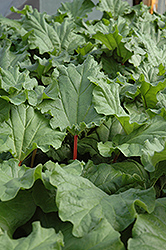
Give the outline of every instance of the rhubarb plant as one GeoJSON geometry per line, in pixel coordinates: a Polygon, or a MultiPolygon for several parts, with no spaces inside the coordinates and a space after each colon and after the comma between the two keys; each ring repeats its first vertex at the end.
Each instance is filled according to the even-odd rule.
{"type": "Polygon", "coordinates": [[[99,0],[96,5],[90,0],[75,0],[62,4],[54,15],[42,13],[28,5],[21,10],[12,7],[12,11],[21,14],[17,21],[0,16],[0,249],[42,249],[87,250],[164,249],[166,244],[165,235],[166,228],[164,219],[166,211],[166,66],[166,35],[165,16],[155,12],[151,15],[148,7],[142,4],[132,7],[125,1],[99,0]],[[89,20],[88,16],[95,8],[101,12],[101,19],[89,20]]]}

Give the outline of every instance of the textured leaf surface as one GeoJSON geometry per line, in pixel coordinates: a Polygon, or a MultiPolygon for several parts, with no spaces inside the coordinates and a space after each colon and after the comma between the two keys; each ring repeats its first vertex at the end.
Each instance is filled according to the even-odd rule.
{"type": "Polygon", "coordinates": [[[39,112],[35,112],[33,108],[28,106],[20,105],[19,107],[15,106],[11,107],[11,116],[9,120],[1,125],[0,132],[0,142],[1,140],[0,149],[1,152],[6,151],[11,151],[15,158],[19,159],[21,161],[37,147],[45,152],[49,150],[49,146],[51,145],[56,149],[60,147],[65,134],[52,129],[49,124],[49,120],[42,116],[39,112]]]}
{"type": "Polygon", "coordinates": [[[66,2],[61,4],[63,5],[57,10],[61,13],[66,13],[70,16],[75,18],[78,17],[86,17],[88,13],[89,13],[93,10],[92,9],[94,6],[93,2],[88,0],[74,0],[74,1],[70,3],[71,2],[66,2]]]}
{"type": "Polygon", "coordinates": [[[62,26],[61,24],[57,22],[52,26],[47,23],[45,19],[45,14],[40,13],[35,9],[33,13],[26,13],[26,18],[23,23],[23,25],[24,29],[31,33],[30,34],[28,38],[30,45],[31,50],[32,49],[39,48],[40,53],[42,54],[46,52],[50,52],[57,51],[59,52],[63,50],[67,50],[69,52],[73,52],[73,50],[77,48],[80,44],[84,43],[84,39],[80,36],[73,32],[74,27],[73,23],[67,20],[67,19],[63,22],[62,26]]]}
{"type": "Polygon", "coordinates": [[[15,240],[11,239],[7,234],[2,234],[0,237],[0,246],[2,249],[21,250],[42,250],[46,249],[50,250],[54,249],[57,250],[61,250],[63,245],[63,237],[61,233],[57,234],[56,234],[54,229],[49,229],[43,228],[41,227],[39,222],[34,222],[33,225],[33,230],[31,234],[28,237],[15,240]]]}
{"type": "Polygon", "coordinates": [[[99,72],[99,67],[96,61],[92,57],[88,57],[82,65],[78,65],[77,67],[72,64],[70,64],[67,68],[63,66],[59,67],[60,76],[58,80],[59,96],[54,102],[52,101],[43,102],[39,107],[42,112],[46,112],[51,109],[51,114],[55,117],[51,120],[51,124],[54,128],[59,127],[62,129],[68,127],[71,129],[75,127],[72,133],[80,133],[86,126],[91,127],[95,125],[100,125],[103,116],[98,114],[95,110],[92,101],[92,92],[95,86],[89,81],[88,76],[96,76],[99,72]]]}
{"type": "Polygon", "coordinates": [[[10,105],[7,101],[0,98],[0,121],[1,123],[9,118],[10,105]]]}
{"type": "Polygon", "coordinates": [[[138,215],[138,217],[133,229],[133,238],[129,240],[129,244],[128,249],[131,250],[138,249],[142,250],[145,249],[149,250],[152,249],[157,250],[161,250],[166,248],[166,198],[161,198],[156,201],[156,205],[155,209],[153,213],[149,214],[138,215]]]}
{"type": "Polygon", "coordinates": [[[92,163],[94,162],[91,162],[87,163],[83,176],[84,177],[88,179],[99,188],[106,192],[108,194],[112,194],[122,192],[127,190],[130,188],[142,188],[146,187],[146,180],[148,176],[142,165],[141,165],[136,162],[132,161],[131,162],[127,161],[129,162],[122,162],[111,164],[102,163],[97,166],[92,163]]]}
{"type": "Polygon", "coordinates": [[[100,31],[96,33],[93,37],[98,40],[99,40],[110,50],[115,50],[113,49],[117,48],[117,52],[118,56],[122,57],[123,58],[122,63],[123,63],[129,59],[132,55],[132,53],[126,49],[123,42],[122,41],[122,37],[119,33],[117,26],[115,30],[116,31],[110,32],[112,33],[105,34],[101,32],[100,31]]]}
{"type": "MultiPolygon", "coordinates": [[[[57,187],[57,195],[56,200],[59,211],[59,215],[62,221],[70,221],[74,225],[73,230],[73,235],[77,237],[81,237],[89,232],[102,222],[102,220],[106,220],[110,225],[118,231],[123,231],[132,221],[133,223],[136,213],[134,206],[134,202],[135,203],[140,206],[143,206],[145,210],[149,211],[149,212],[153,211],[154,205],[155,194],[153,189],[145,190],[142,191],[138,189],[131,189],[118,195],[114,195],[110,196],[105,193],[101,190],[93,185],[90,181],[82,177],[75,176],[71,174],[69,174],[57,164],[55,164],[55,167],[51,174],[50,179],[51,184],[57,187]],[[121,216],[123,213],[123,217],[121,216]]],[[[49,168],[49,164],[53,164],[48,162],[45,166],[49,168]]]]}
{"type": "Polygon", "coordinates": [[[142,73],[138,81],[138,85],[141,84],[141,85],[139,88],[140,91],[146,108],[154,108],[157,102],[157,100],[156,96],[158,92],[166,88],[166,81],[164,76],[158,76],[159,72],[158,68],[153,67],[153,69],[150,65],[149,67],[144,65],[144,67],[142,67],[142,73]]]}
{"type": "Polygon", "coordinates": [[[124,155],[128,157],[135,156],[140,156],[142,157],[142,161],[145,167],[149,172],[154,171],[154,168],[156,164],[160,161],[165,159],[165,148],[166,136],[166,132],[165,128],[166,124],[165,120],[161,118],[160,120],[154,118],[150,123],[149,125],[142,126],[134,131],[128,135],[122,136],[117,136],[114,140],[115,144],[113,146],[112,142],[107,141],[105,144],[100,143],[99,146],[100,153],[104,156],[107,156],[112,153],[112,151],[116,148],[118,148],[124,155]]]}
{"type": "Polygon", "coordinates": [[[32,192],[35,203],[38,206],[44,211],[42,212],[48,213],[53,212],[57,212],[57,207],[55,201],[56,193],[56,189],[51,189],[50,187],[50,190],[45,188],[44,184],[39,180],[35,183],[35,184],[33,188],[33,192],[32,192]],[[40,193],[39,191],[40,189],[40,193]]]}
{"type": "Polygon", "coordinates": [[[29,76],[29,72],[24,72],[20,73],[18,67],[9,67],[7,70],[3,69],[2,68],[0,72],[1,78],[1,88],[2,88],[6,91],[10,93],[14,92],[14,90],[18,90],[18,91],[22,89],[23,88],[30,89],[28,90],[35,88],[33,87],[37,86],[37,81],[33,78],[32,80],[29,76]]]}
{"type": "Polygon", "coordinates": [[[28,57],[29,53],[26,51],[25,51],[21,53],[14,52],[10,51],[11,43],[11,41],[10,40],[6,40],[3,45],[0,49],[0,67],[4,68],[2,69],[6,69],[10,66],[14,67],[15,66],[16,66],[21,62],[25,61],[28,57]]]}
{"type": "MultiPolygon", "coordinates": [[[[12,236],[12,235],[17,228],[25,223],[30,220],[30,219],[33,215],[35,213],[36,207],[36,206],[32,197],[31,193],[27,191],[20,191],[16,197],[15,198],[8,201],[0,201],[0,226],[3,230],[7,231],[10,236],[12,236]]],[[[0,241],[1,243],[1,239],[0,241]]]]}
{"type": "Polygon", "coordinates": [[[90,231],[89,233],[84,235],[83,237],[79,238],[73,236],[71,230],[71,225],[67,225],[62,228],[65,242],[64,250],[91,250],[97,250],[95,249],[101,250],[105,249],[106,250],[112,250],[116,249],[119,250],[123,250],[125,249],[123,244],[119,239],[119,235],[106,220],[102,220],[100,224],[95,228],[90,231]]]}
{"type": "Polygon", "coordinates": [[[36,180],[40,178],[41,178],[42,170],[42,165],[38,165],[37,167],[32,169],[27,167],[24,166],[26,165],[21,166],[21,169],[18,165],[19,161],[15,159],[11,159],[9,160],[4,162],[0,164],[0,174],[1,172],[0,181],[0,199],[3,201],[11,200],[12,199],[16,196],[20,189],[30,189],[33,185],[36,180]]]}
{"type": "Polygon", "coordinates": [[[92,78],[92,77],[89,79],[97,85],[94,90],[93,93],[93,100],[96,111],[100,114],[109,115],[113,115],[118,119],[122,126],[124,130],[127,134],[131,133],[132,131],[140,126],[136,120],[140,118],[135,117],[136,119],[132,122],[130,122],[130,117],[125,111],[121,105],[120,99],[119,86],[118,84],[113,81],[102,79],[92,78]]]}
{"type": "Polygon", "coordinates": [[[120,1],[122,0],[117,0],[116,2],[113,0],[100,0],[99,3],[98,9],[101,11],[103,11],[107,12],[110,16],[111,17],[117,18],[119,15],[122,16],[131,12],[131,9],[128,3],[126,2],[120,1]]]}

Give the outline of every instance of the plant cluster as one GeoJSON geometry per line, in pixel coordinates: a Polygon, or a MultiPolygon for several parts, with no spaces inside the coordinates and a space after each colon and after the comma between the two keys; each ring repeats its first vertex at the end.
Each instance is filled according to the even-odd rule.
{"type": "Polygon", "coordinates": [[[20,20],[13,20],[0,16],[0,27],[0,249],[21,250],[30,249],[99,250],[138,250],[166,249],[166,82],[166,16],[156,13],[150,14],[148,7],[142,4],[132,7],[126,2],[119,0],[100,0],[96,6],[91,0],[75,0],[62,4],[55,15],[48,15],[26,6],[21,11],[13,7],[12,11],[20,14],[20,20]],[[88,15],[95,7],[103,14],[100,20],[87,20],[88,15]]]}

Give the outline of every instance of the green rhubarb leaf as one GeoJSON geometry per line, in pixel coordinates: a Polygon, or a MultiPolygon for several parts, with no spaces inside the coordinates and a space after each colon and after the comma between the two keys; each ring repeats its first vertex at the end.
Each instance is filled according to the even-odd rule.
{"type": "Polygon", "coordinates": [[[72,235],[72,231],[71,224],[67,224],[67,225],[63,223],[63,227],[60,227],[64,236],[65,246],[64,245],[64,250],[92,250],[97,250],[95,249],[101,250],[105,249],[106,250],[115,250],[113,249],[120,250],[125,250],[124,244],[120,241],[119,237],[119,233],[115,231],[112,227],[106,220],[102,220],[97,227],[93,229],[82,237],[80,238],[75,237],[72,235]]]}
{"type": "Polygon", "coordinates": [[[110,117],[109,119],[96,128],[96,130],[91,133],[89,131],[89,135],[87,135],[78,141],[78,151],[80,155],[86,155],[87,153],[90,154],[91,158],[92,161],[96,164],[98,164],[104,161],[105,162],[110,161],[110,155],[107,157],[109,157],[107,160],[106,158],[104,159],[99,152],[98,147],[98,142],[105,142],[112,139],[116,134],[121,134],[123,131],[121,124],[114,118],[110,117]]]}
{"type": "Polygon", "coordinates": [[[101,189],[109,195],[118,193],[123,192],[131,188],[141,188],[141,189],[146,187],[146,183],[148,179],[148,175],[146,171],[144,170],[143,166],[136,162],[132,161],[125,161],[117,163],[111,164],[102,163],[98,165],[97,166],[92,163],[94,162],[89,161],[85,167],[83,177],[84,177],[90,180],[96,186],[101,189]]]}
{"type": "Polygon", "coordinates": [[[77,48],[77,50],[76,50],[78,54],[81,54],[83,56],[87,55],[94,47],[94,45],[90,42],[89,42],[82,47],[77,48]]]}
{"type": "Polygon", "coordinates": [[[0,17],[0,21],[1,25],[4,25],[9,27],[13,29],[14,31],[23,36],[27,33],[26,32],[22,26],[21,22],[17,21],[19,20],[14,20],[1,16],[0,17]]]}
{"type": "Polygon", "coordinates": [[[0,98],[0,123],[4,122],[2,121],[8,120],[9,117],[10,105],[7,101],[0,98]]]}
{"type": "Polygon", "coordinates": [[[63,23],[56,22],[52,25],[48,24],[46,21],[45,16],[46,18],[46,13],[40,14],[35,8],[32,14],[28,12],[26,13],[26,17],[23,22],[23,26],[26,31],[31,32],[30,33],[28,37],[28,41],[30,45],[30,48],[33,49],[38,48],[41,54],[45,53],[46,52],[53,52],[53,51],[58,53],[64,50],[68,51],[69,53],[73,53],[74,49],[75,49],[84,42],[84,40],[82,36],[78,35],[74,32],[74,23],[67,19],[65,19],[63,23]]]}
{"type": "Polygon", "coordinates": [[[13,154],[14,157],[22,161],[36,148],[40,148],[43,152],[47,152],[51,144],[55,149],[60,147],[65,135],[66,134],[55,130],[51,128],[49,124],[49,120],[29,106],[21,105],[19,106],[11,106],[11,112],[10,119],[2,124],[0,128],[0,152],[9,151],[13,154]]]}
{"type": "Polygon", "coordinates": [[[119,0],[113,1],[115,0],[99,0],[98,8],[97,9],[101,10],[99,11],[103,11],[107,12],[110,17],[115,19],[119,17],[117,16],[123,16],[127,14],[131,13],[132,10],[130,6],[126,1],[119,0]]]}
{"type": "MultiPolygon", "coordinates": [[[[62,166],[61,166],[66,172],[75,176],[80,176],[82,172],[84,164],[86,163],[82,162],[81,162],[77,160],[73,161],[70,164],[66,165],[62,164],[62,166]]],[[[46,175],[48,178],[53,171],[54,171],[55,163],[51,161],[50,160],[48,165],[47,163],[47,171],[45,173],[47,172],[48,173],[48,177],[47,174],[46,175]]]]}
{"type": "Polygon", "coordinates": [[[117,27],[114,32],[113,30],[111,33],[107,34],[105,34],[99,31],[93,36],[94,38],[101,41],[109,50],[113,50],[118,47],[121,42],[122,38],[122,37],[119,33],[117,27]]]}
{"type": "Polygon", "coordinates": [[[141,75],[138,81],[137,80],[137,84],[141,93],[144,104],[146,108],[154,108],[157,102],[157,98],[156,96],[158,92],[166,88],[166,83],[165,76],[161,76],[160,77],[158,68],[152,67],[144,64],[141,68],[141,75]]]}
{"type": "Polygon", "coordinates": [[[155,170],[155,167],[157,163],[161,161],[166,159],[165,157],[166,147],[166,129],[165,131],[166,121],[161,117],[154,117],[147,125],[143,125],[128,135],[122,135],[116,136],[113,140],[113,142],[109,141],[103,144],[104,143],[99,143],[99,150],[102,155],[106,157],[107,157],[112,154],[112,153],[117,147],[126,157],[139,156],[140,156],[143,164],[146,169],[147,170],[151,172],[155,170]]]}
{"type": "Polygon", "coordinates": [[[165,45],[163,46],[159,45],[162,43],[161,32],[159,31],[156,32],[156,28],[155,25],[150,22],[146,20],[146,21],[137,23],[136,25],[137,29],[135,31],[135,36],[133,36],[129,43],[126,47],[129,49],[128,45],[129,46],[132,46],[132,52],[133,50],[135,55],[143,55],[144,61],[146,57],[146,62],[147,64],[147,60],[151,65],[155,67],[159,65],[165,61],[166,55],[166,50],[165,45]]]}
{"type": "Polygon", "coordinates": [[[148,114],[153,117],[153,116],[158,115],[162,116],[165,120],[166,118],[166,96],[165,92],[159,92],[156,96],[158,102],[157,103],[155,108],[154,109],[150,109],[148,110],[148,114]]]}
{"type": "Polygon", "coordinates": [[[119,31],[117,26],[116,26],[114,31],[113,31],[110,33],[106,33],[106,34],[102,32],[98,31],[95,35],[93,35],[94,38],[100,41],[110,50],[115,50],[113,49],[117,48],[117,52],[118,56],[122,57],[123,58],[122,63],[124,63],[132,56],[132,52],[131,52],[125,48],[124,43],[122,41],[123,36],[119,34],[119,31]]]}
{"type": "MultiPolygon", "coordinates": [[[[96,61],[92,57],[88,57],[82,65],[74,66],[76,65],[70,64],[68,67],[60,66],[58,68],[60,75],[58,79],[59,97],[54,101],[47,100],[47,101],[41,103],[38,107],[42,112],[46,112],[50,111],[54,118],[50,121],[53,128],[60,127],[62,131],[63,129],[68,128],[72,134],[79,134],[87,127],[89,128],[95,125],[99,126],[104,116],[98,114],[95,110],[92,101],[92,93],[94,86],[88,79],[89,76],[98,76],[100,69],[96,61]]],[[[57,90],[55,90],[55,95],[57,95],[57,90]]]]}
{"type": "Polygon", "coordinates": [[[4,96],[0,97],[8,101],[9,102],[10,102],[15,105],[19,105],[25,102],[26,100],[26,94],[24,90],[23,92],[17,93],[17,92],[9,96],[4,96]]]}
{"type": "Polygon", "coordinates": [[[3,249],[7,249],[14,250],[18,249],[23,250],[27,249],[30,250],[43,250],[45,249],[50,250],[54,249],[57,250],[61,250],[63,245],[63,236],[61,232],[60,231],[57,235],[53,228],[43,228],[40,226],[40,222],[34,222],[32,225],[32,233],[25,238],[24,237],[16,240],[17,239],[12,239],[5,233],[1,235],[0,236],[0,247],[3,249]]]}
{"type": "MultiPolygon", "coordinates": [[[[73,225],[73,235],[77,237],[82,237],[93,230],[100,226],[103,220],[111,225],[115,230],[120,231],[124,230],[127,226],[133,222],[136,216],[136,211],[134,207],[134,204],[141,206],[148,212],[152,212],[154,208],[155,194],[153,188],[147,190],[131,189],[117,195],[108,195],[85,178],[68,173],[57,164],[54,164],[54,168],[50,174],[50,182],[52,185],[57,187],[57,192],[56,201],[59,211],[59,215],[62,221],[70,221],[73,225]]],[[[45,164],[45,168],[49,167],[50,161],[45,164]]]]}
{"type": "Polygon", "coordinates": [[[33,9],[31,5],[25,5],[23,9],[22,10],[18,10],[16,7],[12,6],[11,9],[12,12],[25,15],[25,14],[29,12],[30,13],[34,12],[33,11],[33,9]]]}
{"type": "Polygon", "coordinates": [[[1,175],[0,184],[0,197],[1,201],[7,201],[12,199],[16,196],[20,189],[22,190],[25,189],[29,189],[33,186],[34,182],[38,179],[41,179],[42,171],[42,165],[38,165],[37,167],[32,169],[32,168],[25,167],[25,165],[21,166],[21,169],[19,165],[18,167],[19,161],[13,158],[0,164],[0,171],[1,175]]]}
{"type": "MultiPolygon", "coordinates": [[[[8,201],[0,201],[0,227],[8,233],[11,238],[13,234],[16,229],[20,226],[24,224],[31,219],[31,218],[35,212],[36,208],[34,201],[30,192],[23,190],[25,191],[20,191],[15,198],[8,201]]],[[[2,242],[1,238],[0,241],[1,243],[2,242]]]]}
{"type": "Polygon", "coordinates": [[[58,12],[62,14],[67,13],[70,17],[74,17],[76,19],[78,17],[84,18],[88,16],[86,15],[91,12],[92,12],[93,7],[95,6],[93,2],[88,0],[72,0],[74,1],[70,2],[61,3],[62,6],[58,9],[58,12]]]}
{"type": "Polygon", "coordinates": [[[140,117],[139,115],[135,117],[134,121],[131,121],[130,115],[126,113],[122,106],[121,106],[119,94],[119,85],[113,81],[112,81],[108,79],[99,79],[90,77],[89,79],[97,85],[94,89],[93,94],[93,100],[96,111],[100,114],[109,115],[113,115],[118,119],[127,135],[128,134],[132,132],[132,131],[140,126],[141,126],[140,121],[140,117]]]}
{"type": "Polygon", "coordinates": [[[9,102],[13,103],[15,105],[20,105],[20,104],[25,102],[27,97],[25,89],[28,91],[30,90],[34,90],[32,89],[37,86],[37,82],[35,78],[32,78],[32,80],[29,76],[29,72],[27,71],[20,73],[18,67],[10,67],[7,69],[0,68],[0,86],[4,91],[5,89],[5,93],[1,93],[1,97],[9,102]]]}
{"type": "Polygon", "coordinates": [[[153,213],[149,214],[144,214],[138,215],[137,219],[132,231],[132,239],[129,239],[128,245],[128,249],[131,250],[139,250],[137,249],[144,250],[142,249],[162,250],[166,248],[166,198],[161,198],[157,200],[156,201],[156,205],[154,210],[153,213]]]}
{"type": "Polygon", "coordinates": [[[117,72],[120,72],[122,74],[126,73],[125,71],[124,64],[122,67],[121,63],[118,63],[117,60],[116,60],[112,57],[106,55],[102,55],[101,60],[102,66],[105,73],[109,75],[108,76],[112,79],[116,78],[117,76],[117,72]]]}
{"type": "Polygon", "coordinates": [[[37,78],[39,78],[40,79],[42,75],[46,75],[52,67],[52,60],[50,59],[43,58],[43,59],[35,55],[34,56],[34,60],[36,60],[35,64],[30,65],[26,66],[26,70],[27,69],[32,72],[33,72],[33,76],[35,76],[36,74],[37,78]]]}
{"type": "Polygon", "coordinates": [[[3,47],[0,47],[0,67],[4,69],[8,69],[9,66],[15,67],[16,66],[20,63],[24,61],[28,58],[29,54],[27,51],[23,51],[16,52],[10,51],[11,45],[11,41],[9,40],[4,40],[4,42],[3,47]]]}
{"type": "Polygon", "coordinates": [[[119,116],[127,116],[126,112],[125,112],[120,103],[119,92],[119,85],[113,81],[110,80],[106,78],[104,79],[105,78],[97,79],[99,78],[90,77],[89,79],[95,84],[97,85],[94,90],[93,92],[95,108],[96,109],[98,113],[102,113],[106,115],[113,115],[115,114],[119,116]]]}
{"type": "Polygon", "coordinates": [[[56,190],[55,188],[49,189],[51,190],[47,189],[46,188],[41,180],[37,180],[39,181],[36,181],[33,187],[33,189],[32,194],[36,205],[40,207],[43,211],[43,212],[48,213],[53,212],[57,212],[57,207],[55,201],[56,194],[56,190]]]}
{"type": "Polygon", "coordinates": [[[71,158],[72,160],[73,154],[73,149],[69,143],[63,143],[61,147],[59,149],[55,150],[54,148],[50,147],[49,152],[48,150],[47,155],[50,159],[51,158],[56,162],[65,162],[70,160],[71,158]]]}

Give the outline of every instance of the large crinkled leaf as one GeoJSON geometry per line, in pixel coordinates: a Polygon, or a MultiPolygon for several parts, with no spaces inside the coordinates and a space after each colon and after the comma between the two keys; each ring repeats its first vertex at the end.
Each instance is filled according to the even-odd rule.
{"type": "Polygon", "coordinates": [[[131,121],[130,119],[131,119],[130,115],[126,113],[122,106],[121,106],[119,94],[119,85],[115,82],[108,79],[99,79],[91,77],[89,79],[97,85],[94,89],[93,94],[93,100],[96,111],[100,114],[109,115],[113,115],[118,119],[127,135],[128,134],[132,132],[132,131],[140,126],[141,126],[140,122],[140,117],[139,115],[135,117],[135,119],[131,121]]]}
{"type": "Polygon", "coordinates": [[[53,27],[59,38],[59,44],[57,49],[59,52],[66,51],[70,54],[73,54],[74,50],[78,49],[77,48],[85,43],[85,40],[82,35],[76,34],[75,29],[75,25],[72,21],[72,19],[65,19],[63,23],[61,24],[57,23],[59,22],[54,23],[53,27]]]}
{"type": "Polygon", "coordinates": [[[114,142],[108,141],[105,143],[99,143],[98,147],[100,152],[103,156],[108,157],[116,147],[117,148],[127,157],[138,156],[140,156],[143,164],[146,169],[146,170],[151,171],[150,172],[155,170],[155,167],[157,163],[161,161],[166,159],[166,131],[165,126],[166,128],[166,122],[163,118],[157,117],[156,119],[156,117],[149,121],[149,125],[143,125],[128,135],[122,136],[124,135],[120,135],[114,138],[114,142]]]}
{"type": "Polygon", "coordinates": [[[101,79],[90,77],[89,79],[97,85],[94,90],[93,92],[95,108],[96,109],[98,113],[102,113],[106,115],[114,115],[116,114],[118,116],[127,116],[127,114],[122,107],[120,102],[119,91],[119,84],[115,83],[115,82],[108,79],[101,79]]]}
{"type": "Polygon", "coordinates": [[[123,16],[130,13],[131,12],[131,8],[129,4],[128,5],[127,1],[117,0],[116,1],[112,0],[99,0],[98,8],[100,11],[104,11],[108,13],[110,17],[112,17],[116,19],[117,18],[119,17],[117,16],[123,16]]]}
{"type": "Polygon", "coordinates": [[[54,51],[58,53],[62,51],[62,50],[66,50],[70,53],[73,53],[74,49],[76,49],[80,44],[84,43],[84,41],[83,37],[74,33],[74,23],[67,19],[66,18],[62,24],[56,22],[52,25],[51,25],[47,23],[45,18],[46,14],[44,12],[43,14],[39,13],[35,8],[32,14],[28,12],[26,13],[26,17],[23,22],[23,28],[29,32],[28,41],[30,45],[30,48],[33,49],[38,48],[41,54],[45,53],[46,52],[52,52],[54,51]]]}
{"type": "Polygon", "coordinates": [[[165,76],[160,74],[158,67],[152,67],[151,65],[143,64],[143,65],[141,68],[141,72],[142,72],[139,79],[138,78],[137,84],[141,93],[144,104],[146,108],[154,108],[157,102],[157,100],[156,96],[158,92],[166,88],[166,83],[165,76]]]}
{"type": "Polygon", "coordinates": [[[152,250],[161,250],[166,249],[166,202],[166,198],[161,198],[156,201],[156,205],[154,211],[150,214],[146,214],[138,215],[136,222],[132,231],[132,239],[129,239],[128,248],[130,250],[145,250],[143,249],[152,250]]]}
{"type": "MultiPolygon", "coordinates": [[[[117,119],[111,117],[103,123],[94,131],[88,135],[87,135],[78,141],[78,150],[79,154],[83,155],[87,153],[90,154],[91,158],[91,160],[95,163],[93,164],[98,164],[104,161],[105,162],[107,162],[107,159],[102,157],[98,149],[98,142],[105,142],[112,139],[116,134],[119,134],[124,133],[123,129],[121,125],[117,119]]],[[[110,161],[110,157],[109,155],[108,161],[110,161]]]]}
{"type": "Polygon", "coordinates": [[[33,88],[36,88],[38,84],[35,78],[31,78],[29,77],[29,73],[27,70],[21,73],[19,72],[19,68],[17,67],[13,67],[9,66],[8,69],[5,69],[1,68],[0,71],[0,86],[3,91],[4,92],[0,93],[1,97],[2,98],[7,101],[10,102],[15,105],[19,105],[23,103],[28,99],[29,95],[30,92],[34,92],[33,88]]]}
{"type": "Polygon", "coordinates": [[[158,102],[157,103],[155,108],[153,109],[148,110],[148,112],[151,116],[158,115],[162,116],[165,120],[166,118],[166,95],[164,91],[163,92],[159,92],[156,96],[158,102]]]}
{"type": "Polygon", "coordinates": [[[94,35],[92,36],[96,39],[99,40],[110,50],[115,50],[113,49],[117,48],[117,52],[118,56],[122,57],[122,63],[124,63],[132,56],[132,52],[131,52],[125,48],[124,43],[122,41],[122,35],[120,35],[117,27],[115,27],[115,30],[110,33],[104,33],[99,31],[94,35]]]}
{"type": "Polygon", "coordinates": [[[16,249],[23,250],[27,249],[30,250],[53,250],[51,249],[57,250],[61,250],[63,245],[63,235],[59,231],[58,235],[53,228],[43,228],[40,226],[40,222],[34,222],[32,225],[32,233],[25,238],[24,237],[16,240],[17,239],[12,239],[5,233],[1,235],[0,236],[0,248],[3,249],[18,250],[16,249]]]}
{"type": "Polygon", "coordinates": [[[0,172],[1,176],[0,177],[0,199],[3,201],[7,201],[12,199],[16,196],[20,189],[22,190],[25,189],[29,189],[33,186],[34,182],[38,179],[41,179],[42,175],[42,165],[39,165],[35,168],[29,168],[24,165],[20,168],[18,165],[19,161],[13,158],[0,164],[0,172]]]}
{"type": "MultiPolygon", "coordinates": [[[[146,57],[146,62],[147,64],[147,60],[152,66],[157,66],[164,62],[166,57],[166,48],[165,44],[162,46],[160,46],[160,31],[156,32],[155,29],[155,24],[151,30],[152,25],[150,24],[151,27],[149,29],[148,24],[151,22],[146,22],[143,22],[145,29],[141,27],[137,27],[139,28],[135,31],[135,36],[132,37],[129,43],[126,44],[126,46],[131,52],[131,50],[135,52],[133,53],[136,55],[143,55],[142,59],[145,60],[146,57]]],[[[139,24],[141,23],[140,21],[139,24]]]]}
{"type": "Polygon", "coordinates": [[[48,58],[50,59],[43,58],[43,59],[35,55],[34,56],[35,63],[33,64],[23,66],[21,65],[22,67],[27,69],[31,72],[33,72],[33,76],[35,76],[40,79],[42,75],[46,75],[48,73],[52,66],[52,59],[48,58]]]}
{"type": "Polygon", "coordinates": [[[115,231],[112,227],[106,220],[102,220],[97,227],[93,229],[82,237],[80,238],[75,237],[72,235],[72,231],[71,224],[63,224],[62,228],[59,228],[61,229],[64,236],[64,250],[92,250],[104,250],[102,249],[109,250],[125,250],[124,244],[120,241],[119,237],[119,233],[115,231]]]}
{"type": "Polygon", "coordinates": [[[80,17],[84,18],[88,16],[86,15],[91,12],[94,6],[94,3],[90,0],[74,0],[71,2],[65,2],[60,4],[62,5],[58,10],[58,12],[62,13],[60,14],[66,13],[70,16],[75,18],[80,17]]]}
{"type": "MultiPolygon", "coordinates": [[[[101,224],[103,220],[111,225],[115,230],[120,231],[124,230],[128,225],[134,221],[136,215],[136,211],[134,207],[135,202],[138,206],[142,206],[146,211],[151,212],[153,211],[154,207],[155,194],[153,188],[147,190],[131,189],[117,195],[108,195],[85,178],[73,175],[68,173],[57,164],[54,164],[54,168],[50,174],[50,182],[52,185],[57,187],[57,192],[56,201],[59,211],[59,215],[62,221],[70,221],[74,225],[73,230],[73,235],[77,237],[81,237],[95,229],[101,224]]],[[[49,169],[49,164],[53,165],[52,162],[46,162],[45,167],[49,169]]]]}
{"type": "Polygon", "coordinates": [[[3,47],[0,48],[0,67],[4,69],[8,69],[9,66],[13,66],[12,67],[16,66],[20,63],[26,60],[29,54],[27,51],[23,51],[16,52],[10,51],[11,45],[11,41],[9,40],[5,40],[4,43],[3,47]]]}
{"type": "Polygon", "coordinates": [[[26,32],[22,26],[22,25],[18,20],[14,20],[1,16],[0,17],[0,24],[3,25],[4,25],[13,29],[14,31],[15,32],[16,32],[21,35],[22,35],[22,36],[26,34],[26,32]]]}
{"type": "MultiPolygon", "coordinates": [[[[79,133],[86,127],[91,127],[95,125],[100,125],[102,120],[103,116],[98,114],[95,110],[92,101],[92,93],[94,86],[88,79],[89,76],[96,76],[100,73],[100,69],[96,61],[92,57],[88,57],[82,65],[76,66],[70,63],[68,67],[62,66],[58,67],[60,74],[57,82],[59,90],[59,98],[56,98],[56,101],[46,101],[40,104],[39,107],[42,112],[47,112],[50,110],[52,115],[54,116],[51,122],[53,128],[59,127],[62,129],[69,128],[73,134],[79,133]]],[[[55,95],[57,95],[57,88],[55,88],[55,95]]]]}
{"type": "Polygon", "coordinates": [[[111,164],[102,163],[98,165],[97,166],[92,163],[94,162],[89,161],[85,167],[83,177],[87,178],[88,179],[99,188],[101,189],[108,194],[113,194],[123,192],[131,188],[145,188],[146,186],[146,182],[148,178],[148,173],[144,170],[143,166],[136,162],[132,161],[128,161],[111,164]]]}
{"type": "Polygon", "coordinates": [[[25,89],[32,90],[36,85],[37,87],[37,82],[35,78],[32,78],[32,80],[29,76],[29,72],[27,71],[25,71],[21,73],[19,72],[19,68],[17,67],[10,67],[6,70],[1,68],[0,71],[0,87],[10,94],[12,94],[15,90],[19,91],[23,88],[25,89]]]}
{"type": "MultiPolygon", "coordinates": [[[[1,228],[6,231],[7,231],[10,236],[11,237],[15,230],[20,226],[24,224],[31,219],[31,218],[35,212],[36,208],[36,204],[35,204],[31,194],[29,191],[20,191],[15,198],[8,201],[0,201],[0,228],[1,228]]],[[[0,241],[1,243],[1,238],[0,241]]]]}
{"type": "Polygon", "coordinates": [[[51,128],[49,124],[49,120],[42,115],[37,111],[36,111],[30,106],[21,105],[19,106],[11,106],[11,112],[10,119],[2,124],[1,123],[0,130],[0,152],[9,151],[13,154],[14,157],[22,161],[36,148],[40,148],[42,151],[47,152],[51,144],[55,149],[60,147],[65,135],[66,134],[55,130],[51,128]]]}

